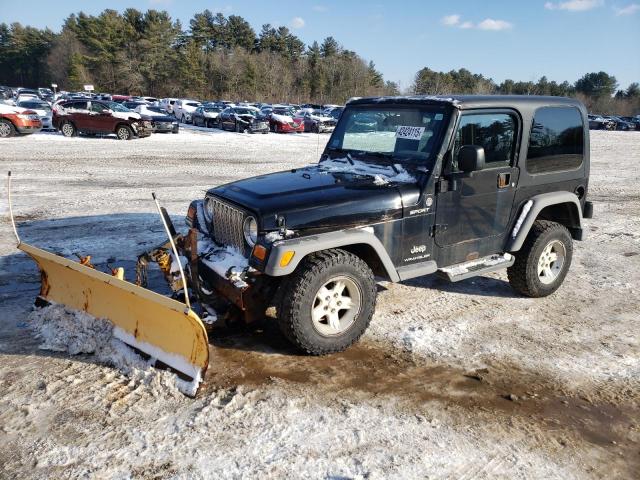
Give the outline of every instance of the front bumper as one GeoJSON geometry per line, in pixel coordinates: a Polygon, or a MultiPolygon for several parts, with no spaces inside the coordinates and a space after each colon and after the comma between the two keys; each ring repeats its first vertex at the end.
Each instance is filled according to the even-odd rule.
{"type": "Polygon", "coordinates": [[[16,122],[15,129],[21,134],[27,134],[36,133],[43,129],[43,123],[39,120],[24,120],[20,122],[16,122]]]}
{"type": "Polygon", "coordinates": [[[269,124],[266,122],[258,122],[250,124],[249,124],[247,128],[250,132],[255,133],[264,132],[268,132],[269,130],[269,124]]]}
{"type": "Polygon", "coordinates": [[[153,122],[152,124],[152,128],[153,132],[168,132],[177,131],[179,128],[179,123],[177,122],[153,122]]]}
{"type": "Polygon", "coordinates": [[[132,124],[131,126],[134,131],[135,135],[139,138],[149,137],[152,133],[153,129],[151,122],[144,121],[142,122],[137,122],[132,124]]]}
{"type": "Polygon", "coordinates": [[[275,124],[280,132],[284,133],[297,132],[304,132],[304,123],[300,123],[298,126],[294,126],[287,123],[283,123],[277,122],[275,124]]]}

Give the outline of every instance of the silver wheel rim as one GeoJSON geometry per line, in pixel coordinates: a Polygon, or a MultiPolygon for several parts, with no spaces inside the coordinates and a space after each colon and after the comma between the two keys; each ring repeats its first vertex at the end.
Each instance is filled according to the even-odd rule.
{"type": "Polygon", "coordinates": [[[4,122],[1,122],[0,125],[0,137],[7,137],[10,135],[11,131],[10,126],[4,122]]]}
{"type": "Polygon", "coordinates": [[[123,127],[122,127],[118,129],[118,131],[117,135],[119,139],[125,140],[129,138],[129,133],[127,129],[123,127]]]}
{"type": "Polygon", "coordinates": [[[62,131],[65,136],[69,136],[69,137],[73,135],[73,127],[71,124],[67,123],[65,123],[62,127],[62,131]]]}
{"type": "Polygon", "coordinates": [[[361,309],[362,297],[360,289],[354,280],[345,276],[337,276],[326,282],[317,292],[311,307],[311,316],[314,329],[321,335],[326,337],[340,335],[349,329],[355,321],[361,309]]]}
{"type": "Polygon", "coordinates": [[[539,258],[537,270],[539,279],[543,284],[547,285],[553,283],[557,278],[562,270],[565,263],[566,255],[566,250],[564,244],[558,240],[553,240],[546,245],[539,258]]]}

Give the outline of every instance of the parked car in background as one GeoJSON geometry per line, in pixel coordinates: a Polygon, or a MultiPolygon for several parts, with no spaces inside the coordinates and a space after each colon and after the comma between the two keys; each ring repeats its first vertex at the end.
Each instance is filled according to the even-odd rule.
{"type": "Polygon", "coordinates": [[[179,133],[179,123],[174,116],[169,114],[160,107],[147,104],[142,104],[137,106],[134,111],[140,114],[142,118],[151,122],[152,130],[155,133],[166,133],[171,132],[175,134],[179,133]]]}
{"type": "Polygon", "coordinates": [[[223,109],[222,107],[211,104],[205,104],[196,108],[196,109],[192,115],[192,121],[193,125],[197,126],[201,126],[209,128],[218,127],[219,125],[219,116],[223,109]]]}
{"type": "Polygon", "coordinates": [[[178,99],[172,98],[164,98],[160,100],[160,107],[170,114],[173,115],[174,111],[174,105],[177,100],[178,99]]]}
{"type": "Polygon", "coordinates": [[[635,130],[635,125],[622,119],[622,118],[615,116],[608,116],[604,118],[606,118],[614,122],[615,124],[615,130],[622,131],[631,131],[635,130]]]}
{"type": "Polygon", "coordinates": [[[6,138],[21,134],[29,134],[39,132],[42,128],[42,123],[38,115],[34,111],[26,109],[20,107],[12,106],[0,103],[0,138],[6,138]]]}
{"type": "Polygon", "coordinates": [[[219,124],[221,129],[233,131],[241,133],[244,132],[255,133],[259,132],[265,134],[269,133],[269,126],[268,119],[260,114],[260,112],[253,108],[239,107],[228,107],[219,114],[219,124]]]}
{"type": "Polygon", "coordinates": [[[593,115],[589,114],[588,117],[589,125],[589,129],[594,130],[614,130],[616,124],[612,121],[605,118],[599,115],[593,115]]]}
{"type": "Polygon", "coordinates": [[[142,105],[148,105],[149,103],[145,101],[137,100],[127,100],[129,101],[122,102],[122,105],[127,108],[131,110],[136,110],[136,108],[142,105]]]}
{"type": "Polygon", "coordinates": [[[640,130],[640,118],[636,117],[633,117],[625,116],[623,117],[619,117],[623,120],[631,124],[635,127],[635,130],[640,130]]]}
{"type": "Polygon", "coordinates": [[[305,128],[303,119],[299,116],[296,116],[295,112],[291,107],[285,106],[274,106],[269,116],[269,123],[271,131],[278,133],[283,133],[294,132],[299,133],[304,132],[305,128]]]}
{"type": "Polygon", "coordinates": [[[195,100],[186,100],[176,100],[173,106],[173,112],[175,116],[180,122],[185,123],[192,123],[192,115],[195,111],[201,104],[201,103],[195,100]]]}
{"type": "Polygon", "coordinates": [[[79,133],[92,134],[115,134],[119,140],[129,140],[135,137],[143,138],[151,135],[152,126],[150,121],[142,119],[141,115],[128,109],[117,102],[107,102],[92,100],[70,100],[55,104],[53,111],[53,123],[55,128],[61,131],[64,136],[69,137],[75,136],[79,133]]]}
{"type": "Polygon", "coordinates": [[[344,107],[335,107],[333,108],[325,109],[324,112],[326,116],[331,116],[337,122],[344,109],[344,107]]]}
{"type": "Polygon", "coordinates": [[[330,132],[334,130],[337,121],[332,117],[326,116],[322,110],[303,110],[297,113],[297,117],[301,116],[303,120],[304,130],[306,132],[321,133],[330,132]]]}
{"type": "Polygon", "coordinates": [[[48,102],[52,102],[54,99],[54,93],[51,89],[47,88],[38,88],[38,90],[40,97],[44,100],[48,102]]]}
{"type": "Polygon", "coordinates": [[[127,95],[112,95],[112,101],[114,102],[121,103],[131,100],[131,96],[127,95]]]}
{"type": "Polygon", "coordinates": [[[28,100],[23,100],[17,103],[17,106],[26,109],[33,111],[37,114],[40,119],[42,123],[42,129],[53,129],[52,120],[52,108],[47,102],[43,100],[31,99],[26,99],[28,100]]]}

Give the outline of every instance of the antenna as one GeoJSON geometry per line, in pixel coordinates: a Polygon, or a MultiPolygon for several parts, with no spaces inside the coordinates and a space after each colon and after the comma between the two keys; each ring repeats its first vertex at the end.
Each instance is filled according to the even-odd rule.
{"type": "Polygon", "coordinates": [[[183,285],[185,303],[188,309],[191,310],[189,295],[186,279],[180,258],[168,225],[155,193],[152,193],[152,196],[157,208],[161,218],[164,227],[169,239],[172,249],[173,253],[178,264],[179,269],[183,285]]]}

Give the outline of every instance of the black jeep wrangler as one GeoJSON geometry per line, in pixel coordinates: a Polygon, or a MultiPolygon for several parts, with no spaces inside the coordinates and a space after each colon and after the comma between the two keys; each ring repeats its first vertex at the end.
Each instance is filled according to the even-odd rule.
{"type": "Polygon", "coordinates": [[[376,277],[397,282],[436,272],[453,282],[505,268],[511,285],[521,294],[532,297],[548,296],[561,286],[571,264],[574,240],[584,239],[583,219],[592,217],[592,204],[586,201],[589,175],[589,135],[587,113],[581,102],[567,98],[524,96],[469,96],[439,97],[417,96],[354,99],[348,103],[317,165],[247,179],[208,190],[204,200],[192,202],[186,219],[191,233],[179,243],[188,259],[192,294],[210,311],[220,312],[222,297],[248,320],[263,318],[268,307],[273,307],[284,335],[309,355],[341,351],[358,339],[370,323],[376,303],[376,277]]]}

